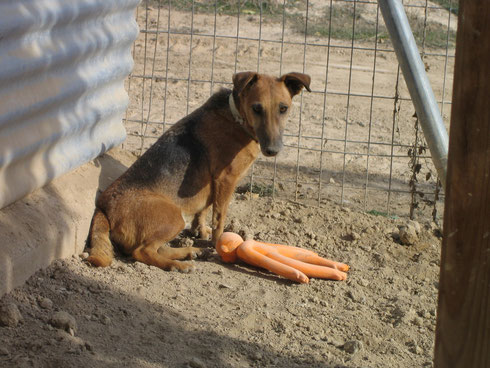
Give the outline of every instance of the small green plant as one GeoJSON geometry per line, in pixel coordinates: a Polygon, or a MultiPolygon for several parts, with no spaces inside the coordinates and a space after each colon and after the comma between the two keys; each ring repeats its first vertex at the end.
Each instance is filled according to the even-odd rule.
{"type": "Polygon", "coordinates": [[[446,9],[457,15],[459,11],[459,0],[432,0],[436,3],[437,3],[446,9]]]}
{"type": "Polygon", "coordinates": [[[374,210],[370,210],[365,213],[370,214],[376,216],[380,216],[388,218],[396,219],[399,217],[397,216],[389,215],[388,213],[380,211],[374,210]]]}
{"type": "Polygon", "coordinates": [[[166,7],[170,6],[171,8],[183,11],[192,11],[194,8],[194,12],[199,13],[214,13],[215,11],[219,14],[236,15],[240,9],[240,14],[248,15],[259,14],[261,11],[263,15],[274,15],[282,13],[282,4],[272,0],[248,0],[244,1],[228,0],[157,0],[149,0],[149,3],[153,5],[158,5],[162,7],[166,7]]]}
{"type": "MultiPolygon", "coordinates": [[[[328,37],[345,40],[353,39],[356,41],[367,41],[376,39],[376,26],[375,22],[366,18],[361,16],[362,12],[362,8],[355,11],[353,6],[345,6],[345,3],[340,6],[327,7],[323,16],[309,19],[307,25],[303,17],[294,16],[287,16],[296,32],[304,34],[307,29],[307,35],[312,36],[328,37]]],[[[449,31],[449,38],[447,27],[441,24],[428,20],[424,26],[424,20],[409,14],[409,20],[416,42],[420,47],[424,42],[424,33],[425,35],[425,46],[432,47],[445,47],[447,42],[450,48],[454,46],[456,35],[454,31],[449,31]]],[[[380,14],[377,36],[377,40],[389,40],[389,35],[380,14]]]]}

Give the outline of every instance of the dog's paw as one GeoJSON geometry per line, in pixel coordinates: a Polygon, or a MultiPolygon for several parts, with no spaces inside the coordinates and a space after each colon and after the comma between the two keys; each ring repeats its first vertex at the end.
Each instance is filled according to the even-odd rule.
{"type": "Polygon", "coordinates": [[[192,260],[202,256],[203,254],[203,250],[200,248],[193,247],[189,247],[188,254],[188,258],[192,260]]]}
{"type": "Polygon", "coordinates": [[[212,228],[208,226],[201,226],[197,233],[198,233],[197,236],[202,240],[209,240],[211,236],[212,230],[212,228]]]}
{"type": "Polygon", "coordinates": [[[184,273],[190,273],[194,271],[195,270],[195,266],[193,262],[189,261],[176,261],[171,267],[169,270],[172,271],[178,271],[184,273]]]}

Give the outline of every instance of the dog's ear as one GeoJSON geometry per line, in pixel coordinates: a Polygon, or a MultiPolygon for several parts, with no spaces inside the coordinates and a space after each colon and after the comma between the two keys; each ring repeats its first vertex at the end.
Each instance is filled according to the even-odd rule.
{"type": "Polygon", "coordinates": [[[234,74],[233,77],[234,90],[236,91],[236,95],[240,95],[246,88],[256,82],[258,78],[258,74],[254,72],[239,72],[241,73],[234,74]]]}
{"type": "Polygon", "coordinates": [[[290,92],[292,98],[299,93],[304,86],[309,92],[311,92],[310,85],[311,79],[309,75],[300,73],[293,72],[284,75],[280,77],[280,81],[284,82],[284,83],[290,92]]]}

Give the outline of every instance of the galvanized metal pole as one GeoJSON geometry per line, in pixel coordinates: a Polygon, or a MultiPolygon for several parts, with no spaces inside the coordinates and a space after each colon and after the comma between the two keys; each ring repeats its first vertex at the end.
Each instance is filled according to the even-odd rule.
{"type": "Polygon", "coordinates": [[[447,162],[448,150],[448,134],[441,117],[440,111],[438,106],[429,81],[407,18],[403,5],[400,0],[379,0],[378,2],[404,76],[407,86],[431,153],[433,161],[444,188],[446,183],[447,162]]]}

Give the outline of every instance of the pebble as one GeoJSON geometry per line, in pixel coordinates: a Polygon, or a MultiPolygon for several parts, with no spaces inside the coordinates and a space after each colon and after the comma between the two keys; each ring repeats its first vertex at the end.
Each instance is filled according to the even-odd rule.
{"type": "Polygon", "coordinates": [[[73,333],[76,331],[77,327],[75,318],[66,312],[62,311],[60,311],[55,313],[52,317],[50,321],[50,324],[57,328],[64,330],[70,333],[71,335],[71,331],[72,329],[73,333]]]}
{"type": "Polygon", "coordinates": [[[194,357],[190,359],[188,363],[188,366],[192,368],[204,368],[206,367],[204,363],[198,358],[196,357],[194,357]]]}
{"type": "Polygon", "coordinates": [[[418,236],[414,226],[409,225],[403,226],[403,225],[399,227],[399,237],[401,244],[406,245],[411,245],[415,244],[418,240],[418,236]]]}
{"type": "Polygon", "coordinates": [[[412,321],[414,325],[419,327],[423,325],[423,321],[421,317],[417,316],[415,316],[412,321]]]}
{"type": "Polygon", "coordinates": [[[110,317],[106,316],[108,315],[103,315],[101,319],[101,322],[105,325],[107,325],[111,323],[111,321],[110,317]]]}
{"type": "Polygon", "coordinates": [[[367,279],[361,278],[358,281],[358,283],[363,287],[367,287],[369,285],[369,281],[367,279]]]}
{"type": "Polygon", "coordinates": [[[412,347],[408,350],[411,352],[415,354],[420,355],[423,353],[423,350],[418,344],[414,343],[412,347]]]}
{"type": "Polygon", "coordinates": [[[89,257],[89,253],[87,252],[83,252],[80,254],[80,258],[83,260],[87,259],[89,257]]]}
{"type": "Polygon", "coordinates": [[[413,220],[409,220],[408,222],[408,226],[410,226],[414,228],[417,234],[420,234],[421,232],[421,226],[419,222],[413,220]]]}
{"type": "Polygon", "coordinates": [[[351,232],[349,235],[350,239],[354,241],[359,240],[361,237],[361,235],[356,232],[351,232]]]}
{"type": "Polygon", "coordinates": [[[0,326],[12,327],[16,327],[18,324],[22,319],[21,313],[20,312],[16,304],[12,303],[8,303],[0,307],[0,326]]]}
{"type": "Polygon", "coordinates": [[[38,302],[40,307],[44,309],[50,309],[53,307],[53,303],[51,299],[43,297],[41,297],[38,302]]]}
{"type": "Polygon", "coordinates": [[[361,350],[362,350],[363,346],[362,342],[358,340],[352,340],[346,342],[343,347],[343,350],[351,354],[353,354],[361,350]]]}
{"type": "Polygon", "coordinates": [[[339,338],[335,336],[332,336],[328,337],[328,343],[336,347],[340,348],[344,346],[345,345],[344,341],[339,338]]]}
{"type": "Polygon", "coordinates": [[[190,238],[183,238],[180,243],[181,246],[184,247],[192,247],[194,244],[194,240],[190,238]]]}
{"type": "Polygon", "coordinates": [[[258,351],[255,351],[250,354],[250,356],[251,360],[255,361],[259,361],[263,359],[263,355],[262,353],[258,351]]]}

